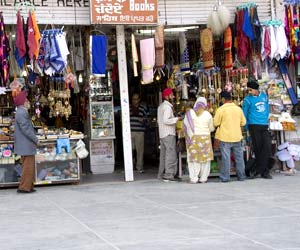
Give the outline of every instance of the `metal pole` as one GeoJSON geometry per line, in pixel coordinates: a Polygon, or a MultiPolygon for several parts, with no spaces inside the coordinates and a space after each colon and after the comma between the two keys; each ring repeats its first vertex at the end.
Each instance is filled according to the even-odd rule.
{"type": "Polygon", "coordinates": [[[118,58],[119,81],[120,89],[121,108],[122,120],[123,144],[124,165],[125,171],[125,181],[134,181],[133,174],[132,150],[130,122],[129,106],[128,83],[127,64],[126,59],[125,40],[124,25],[116,25],[117,44],[118,58]]]}

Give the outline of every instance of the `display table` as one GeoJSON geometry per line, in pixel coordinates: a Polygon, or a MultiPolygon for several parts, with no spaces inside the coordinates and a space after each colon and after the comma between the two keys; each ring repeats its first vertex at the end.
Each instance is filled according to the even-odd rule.
{"type": "MultiPolygon", "coordinates": [[[[56,139],[48,139],[40,140],[40,144],[37,149],[37,153],[35,157],[35,185],[43,185],[65,183],[80,183],[80,162],[75,153],[75,147],[78,140],[84,138],[83,137],[71,138],[69,139],[70,143],[70,147],[63,146],[58,150],[56,139]]],[[[15,157],[13,150],[14,141],[1,141],[0,144],[1,155],[0,160],[0,187],[18,186],[22,170],[18,157],[15,157]],[[9,156],[8,150],[12,150],[9,156]]]]}

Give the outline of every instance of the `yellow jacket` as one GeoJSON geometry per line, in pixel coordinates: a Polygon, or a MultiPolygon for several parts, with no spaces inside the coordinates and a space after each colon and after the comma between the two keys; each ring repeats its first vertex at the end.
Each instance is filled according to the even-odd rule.
{"type": "Polygon", "coordinates": [[[243,112],[241,108],[235,104],[231,102],[229,102],[222,105],[222,106],[217,109],[214,118],[214,125],[217,129],[216,131],[215,138],[221,141],[226,142],[239,142],[243,138],[242,134],[242,130],[241,127],[245,125],[246,125],[246,120],[244,116],[243,112]]]}

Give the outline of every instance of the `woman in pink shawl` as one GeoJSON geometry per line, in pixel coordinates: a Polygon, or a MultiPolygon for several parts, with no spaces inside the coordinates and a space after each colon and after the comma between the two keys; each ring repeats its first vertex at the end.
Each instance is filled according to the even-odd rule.
{"type": "Polygon", "coordinates": [[[207,100],[203,97],[198,97],[195,103],[193,108],[187,111],[184,119],[184,126],[186,142],[187,154],[187,159],[188,167],[189,171],[190,183],[205,183],[210,173],[210,163],[213,158],[213,153],[211,139],[211,134],[214,130],[213,121],[212,115],[206,110],[207,104],[207,100]]]}

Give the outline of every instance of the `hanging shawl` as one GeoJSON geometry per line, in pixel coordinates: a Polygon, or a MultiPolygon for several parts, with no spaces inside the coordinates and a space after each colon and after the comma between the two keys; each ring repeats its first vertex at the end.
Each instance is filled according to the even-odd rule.
{"type": "Polygon", "coordinates": [[[213,68],[214,67],[213,54],[213,35],[211,30],[209,29],[205,29],[200,31],[200,39],[202,56],[204,69],[207,70],[209,70],[213,68]]]}
{"type": "Polygon", "coordinates": [[[38,58],[39,53],[39,49],[41,36],[38,25],[37,26],[36,16],[35,18],[35,13],[34,10],[31,14],[32,21],[34,32],[36,44],[36,50],[34,52],[35,58],[38,58]]]}
{"type": "Polygon", "coordinates": [[[224,34],[224,43],[225,61],[225,69],[227,70],[231,70],[233,66],[232,57],[232,34],[230,26],[228,26],[225,31],[224,34]]]}
{"type": "Polygon", "coordinates": [[[27,35],[27,44],[29,49],[28,51],[28,55],[31,61],[34,59],[34,56],[38,47],[38,45],[35,36],[34,28],[33,23],[32,16],[33,15],[29,14],[28,19],[27,26],[28,24],[27,35]]]}
{"type": "Polygon", "coordinates": [[[146,39],[140,40],[140,49],[142,68],[142,79],[144,83],[145,84],[153,82],[153,69],[155,62],[155,51],[154,38],[148,38],[150,39],[146,39]]]}
{"type": "Polygon", "coordinates": [[[164,62],[164,26],[162,25],[155,27],[155,67],[158,68],[163,68],[165,63],[164,62]]]}
{"type": "Polygon", "coordinates": [[[244,12],[243,30],[243,31],[250,40],[254,40],[255,37],[254,36],[253,29],[252,31],[252,26],[251,22],[248,8],[246,8],[244,12]]]}
{"type": "MultiPolygon", "coordinates": [[[[4,24],[4,20],[2,14],[2,12],[0,12],[0,57],[1,81],[1,85],[2,87],[6,87],[7,82],[9,75],[9,53],[10,51],[9,40],[6,34],[4,24]]],[[[3,93],[3,92],[4,91],[0,92],[3,93]]]]}
{"type": "Polygon", "coordinates": [[[20,13],[20,11],[18,11],[17,13],[17,17],[16,34],[16,45],[15,56],[17,61],[20,68],[23,68],[25,59],[26,51],[26,44],[25,42],[23,18],[20,13]]]}
{"type": "Polygon", "coordinates": [[[180,64],[181,72],[183,72],[190,71],[190,69],[189,54],[187,45],[186,34],[184,32],[180,32],[179,35],[180,54],[180,64]]]}
{"type": "Polygon", "coordinates": [[[132,54],[132,59],[133,67],[134,77],[137,77],[138,76],[137,65],[138,61],[138,57],[136,43],[134,34],[131,34],[131,38],[132,54]]]}
{"type": "Polygon", "coordinates": [[[245,9],[243,9],[236,12],[237,18],[237,49],[238,59],[243,63],[247,62],[247,58],[249,53],[249,46],[250,46],[248,37],[246,35],[243,30],[244,21],[244,17],[245,9]]]}
{"type": "Polygon", "coordinates": [[[91,70],[92,74],[101,75],[101,76],[105,76],[106,72],[106,63],[107,45],[107,41],[106,36],[102,35],[93,35],[91,36],[90,37],[90,42],[91,66],[91,70]]]}

